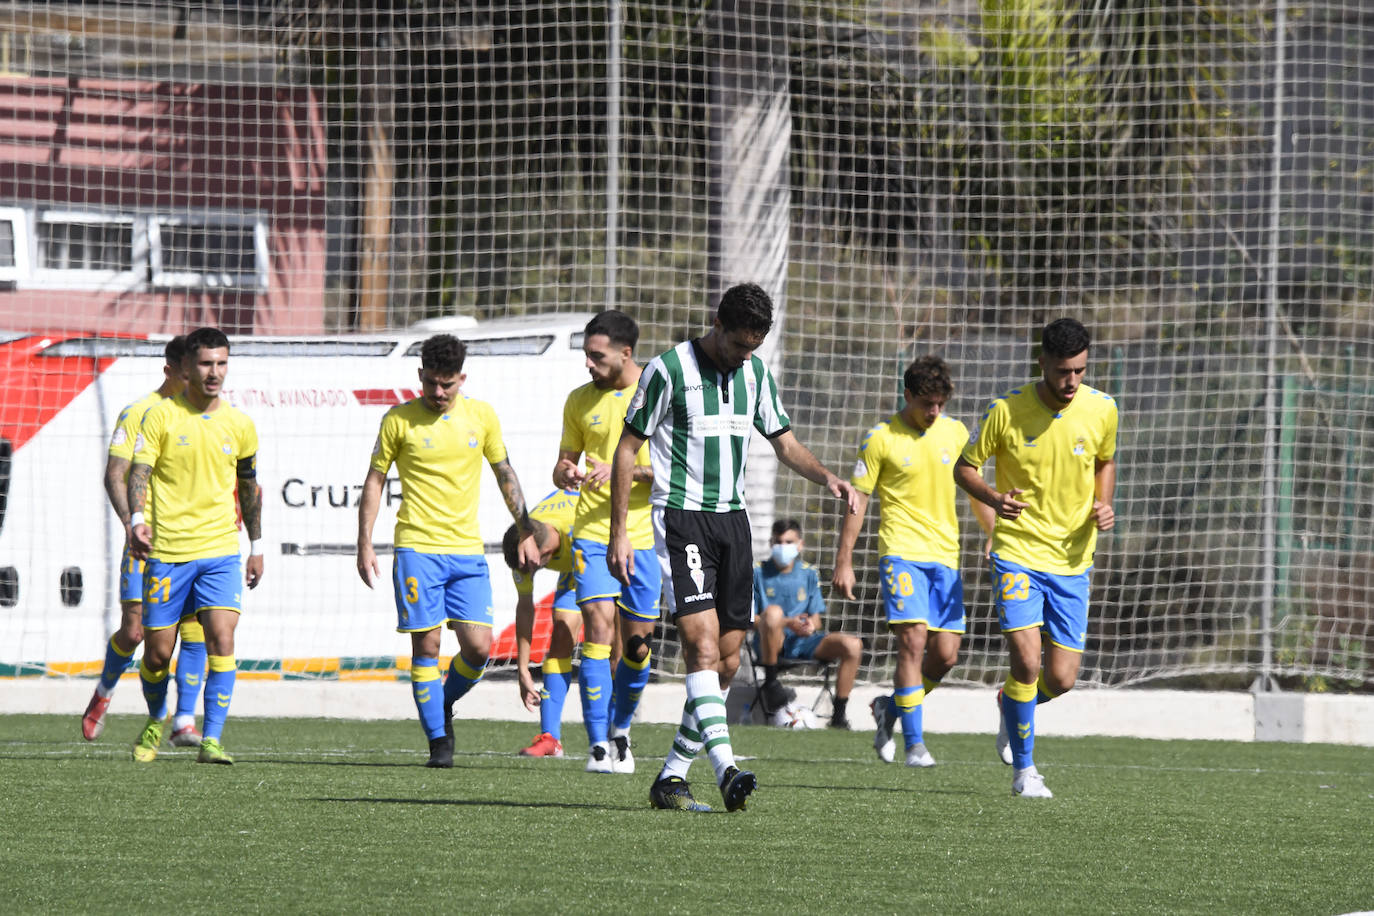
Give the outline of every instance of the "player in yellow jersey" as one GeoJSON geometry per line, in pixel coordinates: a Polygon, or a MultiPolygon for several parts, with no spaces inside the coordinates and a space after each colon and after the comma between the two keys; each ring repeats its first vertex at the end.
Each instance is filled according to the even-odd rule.
{"type": "Polygon", "coordinates": [[[507,506],[520,531],[520,567],[533,571],[538,553],[519,481],[507,458],[499,422],[490,405],[461,394],[466,346],[452,335],[440,334],[427,339],[421,346],[421,397],[390,409],[383,418],[360,501],[356,570],[369,589],[380,570],[371,537],[388,471],[395,464],[404,497],[396,520],[393,577],[398,631],[411,635],[411,688],[431,753],[425,766],[451,768],[454,744],[451,722],[453,704],[481,679],[489,657],[493,629],[492,592],[477,517],[482,461],[490,464],[507,506]],[[459,644],[440,692],[439,655],[444,624],[454,630],[459,644]]]}
{"type": "Polygon", "coordinates": [[[1074,687],[1086,639],[1090,573],[1098,533],[1114,527],[1115,454],[1118,423],[1117,405],[1111,397],[1084,384],[1090,336],[1079,321],[1063,317],[1043,328],[1040,359],[1041,379],[1011,391],[992,402],[953,471],[958,485],[997,512],[991,552],[996,606],[1010,656],[1010,672],[998,699],[1000,713],[998,752],[1014,768],[1013,793],[1022,797],[1051,798],[1033,761],[1035,707],[1074,687]],[[979,469],[991,457],[995,463],[995,488],[983,479],[979,469]]]}
{"type": "Polygon", "coordinates": [[[162,401],[146,412],[135,444],[128,484],[132,556],[146,560],[143,592],[145,647],[140,673],[150,717],[133,750],[135,761],[153,761],[160,743],[169,664],[180,621],[194,616],[204,629],[207,652],[203,735],[197,760],[208,763],[233,763],[220,743],[236,679],[234,636],[241,608],[240,576],[250,589],[256,587],[263,573],[260,490],[256,483],[257,432],[250,418],[219,398],[228,369],[229,340],[218,328],[199,328],[186,337],[184,364],[187,384],[184,393],[162,401]],[[250,556],[240,565],[238,513],[250,538],[250,556]]]}
{"type": "MultiPolygon", "coordinates": [[[[142,619],[144,561],[133,558],[129,551],[130,532],[127,485],[133,451],[144,415],[154,405],[181,392],[185,388],[184,370],[185,336],[177,335],[164,346],[163,382],[157,389],[122,409],[110,442],[104,479],[107,496],[124,529],[125,543],[120,564],[121,624],[107,644],[100,677],[82,718],[82,736],[92,742],[103,732],[105,715],[116,683],[133,663],[133,652],[143,640],[142,619]]],[[[195,708],[204,676],[206,652],[202,627],[192,618],[180,623],[180,649],[176,667],[177,705],[170,742],[176,746],[198,746],[202,738],[195,726],[195,708]]]]}
{"type": "Polygon", "coordinates": [[[571,392],[566,400],[559,457],[552,476],[556,486],[581,488],[573,534],[577,600],[583,612],[584,638],[579,676],[583,716],[589,742],[588,772],[633,774],[634,760],[630,743],[630,725],[651,672],[651,637],[660,612],[661,572],[656,559],[649,501],[653,476],[646,443],[639,446],[632,473],[627,524],[636,559],[634,573],[626,587],[608,570],[606,559],[610,533],[610,474],[614,452],[624,426],[627,408],[640,380],[641,369],[632,356],[640,331],[634,319],[615,309],[597,314],[585,327],[583,348],[591,381],[571,392]],[[613,675],[610,659],[617,628],[617,608],[622,653],[613,675]]]}
{"type": "Polygon", "coordinates": [[[572,675],[572,653],[583,620],[577,604],[572,562],[572,531],[578,496],[577,490],[558,489],[549,494],[529,511],[536,543],[540,550],[538,567],[558,573],[552,607],[552,629],[549,645],[542,663],[542,687],[536,687],[529,669],[535,612],[533,593],[534,572],[521,569],[519,528],[511,524],[503,538],[504,559],[512,574],[517,593],[516,617],[517,665],[519,691],[523,704],[531,711],[538,707],[541,730],[529,746],[520,751],[521,756],[542,757],[562,757],[561,719],[572,675]]]}
{"type": "MultiPolygon", "coordinates": [[[[899,647],[892,695],[878,697],[871,706],[877,727],[874,746],[881,760],[892,763],[895,754],[894,725],[901,722],[908,766],[929,767],[936,763],[923,741],[923,703],[955,664],[965,626],[962,583],[959,573],[959,531],[952,466],[969,439],[965,425],[943,413],[954,387],[947,364],[935,355],[915,360],[903,373],[903,409],[868,431],[862,441],[851,481],[861,495],[858,514],[844,516],[834,567],[833,584],[846,598],[854,599],[853,551],[870,495],[880,502],[879,550],[880,582],[887,621],[899,647]]],[[[986,532],[993,526],[993,511],[974,502],[976,517],[986,532]]]]}

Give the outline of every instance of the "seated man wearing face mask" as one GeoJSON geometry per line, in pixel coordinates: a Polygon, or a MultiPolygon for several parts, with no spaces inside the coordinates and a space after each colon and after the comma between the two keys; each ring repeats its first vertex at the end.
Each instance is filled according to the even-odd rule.
{"type": "Polygon", "coordinates": [[[856,635],[824,631],[821,618],[824,607],[816,568],[799,557],[804,546],[800,524],[794,519],[781,519],[772,524],[771,556],[754,566],[754,585],[756,654],[766,673],[761,699],[767,713],[787,703],[787,693],[777,679],[778,659],[838,660],[833,716],[830,727],[849,729],[846,708],[861,658],[862,644],[856,635]]]}

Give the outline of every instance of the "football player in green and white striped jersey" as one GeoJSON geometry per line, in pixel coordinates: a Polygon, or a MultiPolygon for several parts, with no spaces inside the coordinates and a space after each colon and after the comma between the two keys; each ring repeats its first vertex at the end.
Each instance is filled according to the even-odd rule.
{"type": "Polygon", "coordinates": [[[726,720],[724,694],[737,669],[741,641],[752,626],[752,538],[743,499],[748,440],[753,429],[767,437],[781,462],[847,502],[850,513],[857,510],[857,494],[849,482],[828,471],[794,435],[770,371],[754,353],[772,326],[772,300],[756,284],[740,284],[724,293],[711,330],[652,359],[641,375],[613,460],[611,533],[607,566],[624,582],[633,572],[634,557],[626,522],[635,453],[647,439],[654,479],[651,501],[656,550],[667,588],[664,597],[678,630],[687,670],[687,704],[669,755],[649,794],[655,808],[708,809],[693,798],[685,777],[693,759],[705,747],[711,759],[727,810],[741,810],[757,783],[753,773],[736,768],[726,720]]]}

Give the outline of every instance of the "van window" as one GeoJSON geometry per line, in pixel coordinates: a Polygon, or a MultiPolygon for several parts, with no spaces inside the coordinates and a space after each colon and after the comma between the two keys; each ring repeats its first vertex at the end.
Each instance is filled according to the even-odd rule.
{"type": "Polygon", "coordinates": [[[396,348],[396,341],[380,340],[260,340],[247,339],[231,341],[231,357],[386,357],[396,348]]]}
{"type": "Polygon", "coordinates": [[[39,354],[45,357],[86,357],[103,358],[126,357],[163,357],[166,345],[165,341],[151,341],[110,337],[92,337],[65,340],[48,347],[39,354]]]}
{"type": "MultiPolygon", "coordinates": [[[[482,338],[464,341],[468,356],[534,356],[543,354],[552,344],[555,339],[553,335],[527,335],[529,336],[494,338],[482,338]]],[[[404,355],[408,357],[419,357],[423,341],[411,345],[404,355]]]]}
{"type": "MultiPolygon", "coordinates": [[[[231,356],[246,357],[386,357],[396,348],[396,341],[380,340],[264,340],[243,339],[231,341],[231,356]]],[[[109,337],[91,337],[62,341],[42,350],[42,356],[111,358],[116,357],[164,357],[166,342],[158,340],[150,341],[109,337]]]]}

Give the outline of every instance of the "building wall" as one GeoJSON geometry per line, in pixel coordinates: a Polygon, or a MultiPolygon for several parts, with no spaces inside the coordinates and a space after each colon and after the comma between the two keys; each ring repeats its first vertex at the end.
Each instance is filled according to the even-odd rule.
{"type": "Polygon", "coordinates": [[[0,291],[0,328],[19,330],[72,329],[176,333],[206,323],[239,333],[318,333],[324,328],[326,134],[314,96],[308,88],[124,81],[0,78],[0,205],[47,206],[192,217],[207,212],[257,212],[267,221],[267,289],[160,289],[143,282],[128,288],[61,290],[18,285],[0,291]]]}

